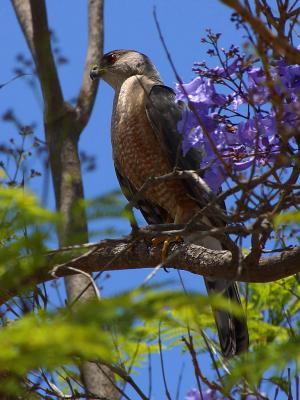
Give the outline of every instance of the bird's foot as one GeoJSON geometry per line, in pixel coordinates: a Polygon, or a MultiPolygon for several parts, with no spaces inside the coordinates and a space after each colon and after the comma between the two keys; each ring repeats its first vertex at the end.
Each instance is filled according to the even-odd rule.
{"type": "Polygon", "coordinates": [[[165,237],[157,237],[152,239],[152,245],[154,246],[158,246],[162,244],[163,244],[162,253],[162,260],[161,264],[165,267],[163,267],[166,272],[168,272],[167,268],[164,266],[167,262],[169,249],[171,244],[174,243],[181,243],[183,240],[183,238],[179,236],[175,236],[177,237],[170,237],[166,239],[165,237]]]}

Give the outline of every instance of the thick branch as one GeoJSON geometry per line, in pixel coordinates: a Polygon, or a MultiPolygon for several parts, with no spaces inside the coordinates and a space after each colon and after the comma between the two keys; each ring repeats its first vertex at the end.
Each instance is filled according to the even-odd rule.
{"type": "Polygon", "coordinates": [[[64,112],[63,101],[63,96],[56,68],[51,49],[51,43],[50,34],[48,26],[46,7],[44,0],[11,0],[30,50],[35,61],[44,99],[46,122],[49,115],[56,118],[64,112]]]}
{"type": "MultiPolygon", "coordinates": [[[[245,282],[254,282],[259,283],[270,282],[290,276],[300,272],[300,247],[282,252],[278,255],[262,258],[258,264],[253,264],[250,259],[244,259],[239,267],[233,264],[231,253],[227,251],[210,250],[197,245],[181,243],[170,245],[168,266],[171,268],[184,270],[207,277],[220,278],[245,282]]],[[[65,264],[54,267],[49,266],[48,269],[44,269],[23,284],[33,284],[45,282],[57,277],[66,277],[75,273],[70,267],[89,273],[101,271],[123,270],[128,269],[153,268],[161,263],[161,247],[153,247],[150,241],[142,239],[131,241],[127,238],[112,240],[105,240],[94,245],[82,245],[91,249],[81,256],[71,260],[65,264]]],[[[0,304],[2,304],[18,292],[8,292],[0,294],[0,304]]],[[[50,252],[49,259],[49,265],[54,254],[50,252]]]]}
{"type": "Polygon", "coordinates": [[[51,39],[48,24],[45,0],[30,0],[32,16],[33,30],[33,39],[36,56],[36,64],[41,85],[45,104],[45,121],[48,122],[48,118],[57,118],[63,111],[63,104],[64,100],[58,76],[56,67],[51,48],[51,39]]]}
{"type": "Polygon", "coordinates": [[[90,80],[90,70],[92,65],[99,62],[103,54],[104,29],[103,28],[103,9],[104,7],[103,0],[89,0],[88,9],[88,48],[86,57],[82,84],[79,95],[76,109],[78,114],[80,131],[83,129],[89,119],[96,96],[99,80],[90,80]]]}
{"type": "MultiPolygon", "coordinates": [[[[223,251],[211,250],[197,245],[181,243],[171,246],[168,266],[176,269],[180,269],[208,277],[221,278],[246,282],[270,282],[290,276],[300,271],[300,247],[283,252],[277,255],[262,258],[258,264],[253,264],[245,259],[240,266],[233,265],[230,251],[223,251]]],[[[63,266],[54,268],[55,275],[59,277],[73,272],[68,271],[68,267],[74,267],[87,272],[93,272],[101,270],[101,265],[104,270],[113,270],[136,269],[145,267],[156,267],[161,261],[161,248],[152,246],[151,243],[143,240],[132,244],[125,240],[106,240],[99,243],[94,251],[70,261],[63,266]]]]}
{"type": "Polygon", "coordinates": [[[33,30],[32,21],[31,8],[30,1],[28,0],[11,0],[17,17],[27,43],[30,50],[32,54],[34,59],[35,59],[35,50],[33,40],[33,30]]]}

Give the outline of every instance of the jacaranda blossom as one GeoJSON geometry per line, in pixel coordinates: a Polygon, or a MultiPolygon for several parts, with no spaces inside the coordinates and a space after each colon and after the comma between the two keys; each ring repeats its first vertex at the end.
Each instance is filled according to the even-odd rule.
{"type": "Polygon", "coordinates": [[[175,89],[177,100],[185,103],[178,129],[183,136],[182,145],[183,156],[187,154],[191,148],[198,148],[203,158],[199,167],[204,170],[204,177],[213,190],[217,191],[227,177],[237,172],[246,170],[251,167],[269,165],[275,161],[281,150],[280,130],[285,129],[286,131],[294,129],[299,125],[300,109],[300,65],[286,65],[283,60],[278,60],[270,66],[270,73],[273,83],[273,90],[283,99],[282,118],[279,122],[276,117],[276,111],[272,104],[272,94],[267,81],[266,75],[262,68],[243,65],[242,58],[235,49],[236,59],[226,66],[209,69],[205,63],[196,63],[198,76],[189,83],[177,84],[175,89]],[[234,91],[228,94],[218,93],[216,87],[218,83],[228,88],[235,87],[234,91]],[[240,84],[233,84],[238,80],[240,84]]]}
{"type": "MultiPolygon", "coordinates": [[[[202,392],[202,398],[198,389],[194,388],[187,393],[185,400],[228,400],[228,398],[223,396],[218,392],[215,390],[208,389],[208,390],[202,392]]],[[[262,398],[264,398],[259,395],[253,395],[249,394],[243,399],[248,400],[256,400],[262,398]]]]}

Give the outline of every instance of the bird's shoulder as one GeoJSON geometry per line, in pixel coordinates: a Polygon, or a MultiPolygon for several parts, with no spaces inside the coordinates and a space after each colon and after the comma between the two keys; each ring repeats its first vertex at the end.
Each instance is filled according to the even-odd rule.
{"type": "Polygon", "coordinates": [[[125,115],[128,117],[132,114],[140,114],[144,110],[145,104],[145,94],[144,89],[145,81],[140,75],[132,76],[125,80],[119,90],[115,93],[113,109],[113,114],[115,113],[125,115]]]}
{"type": "Polygon", "coordinates": [[[133,75],[125,80],[122,85],[119,92],[119,95],[129,95],[132,97],[133,92],[134,94],[139,93],[144,95],[148,95],[152,88],[156,83],[145,75],[133,75]]]}

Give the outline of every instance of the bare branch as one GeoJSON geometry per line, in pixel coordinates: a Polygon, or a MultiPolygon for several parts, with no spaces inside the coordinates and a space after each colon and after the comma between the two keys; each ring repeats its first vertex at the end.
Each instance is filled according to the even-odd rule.
{"type": "Polygon", "coordinates": [[[279,41],[278,39],[265,25],[260,19],[252,15],[247,8],[243,7],[241,3],[237,0],[219,0],[228,6],[241,16],[245,22],[249,23],[254,32],[258,34],[264,42],[268,43],[276,51],[281,55],[285,56],[286,60],[291,63],[300,63],[300,54],[298,50],[289,44],[285,37],[281,37],[279,41]]]}
{"type": "Polygon", "coordinates": [[[45,0],[30,0],[32,16],[33,30],[33,40],[36,56],[36,65],[42,89],[45,105],[45,122],[47,123],[50,116],[56,118],[60,116],[64,111],[63,105],[64,101],[55,63],[51,48],[51,42],[50,33],[48,25],[47,14],[45,0]]]}
{"type": "MultiPolygon", "coordinates": [[[[180,269],[208,277],[221,278],[246,282],[271,282],[286,277],[290,276],[300,271],[300,247],[295,248],[274,256],[262,258],[258,264],[254,265],[248,260],[243,260],[240,271],[237,277],[237,266],[232,264],[232,257],[229,251],[220,251],[207,249],[198,245],[181,243],[172,245],[170,249],[171,268],[180,269]]],[[[107,240],[100,242],[94,252],[90,252],[86,260],[84,255],[68,262],[64,265],[55,267],[51,272],[57,277],[63,276],[73,273],[67,269],[71,267],[79,268],[87,272],[94,272],[102,269],[99,267],[104,265],[103,270],[113,270],[136,269],[146,267],[154,267],[161,262],[161,247],[152,247],[151,243],[143,240],[136,243],[128,249],[128,241],[129,240],[107,240]],[[127,248],[125,252],[123,248],[127,248]]]]}
{"type": "Polygon", "coordinates": [[[14,9],[25,38],[27,42],[29,48],[31,52],[34,59],[36,58],[35,51],[35,49],[33,39],[33,29],[32,22],[31,7],[30,0],[11,0],[14,9]]]}
{"type": "MultiPolygon", "coordinates": [[[[182,335],[182,340],[185,344],[191,356],[193,365],[195,372],[202,382],[206,385],[212,390],[219,390],[222,394],[223,392],[223,388],[215,382],[214,381],[210,381],[202,374],[197,358],[196,351],[194,347],[193,340],[193,338],[189,332],[188,336],[189,340],[183,336],[182,335]]],[[[228,395],[228,393],[225,394],[228,395]]]]}
{"type": "MultiPolygon", "coordinates": [[[[232,254],[228,251],[211,250],[194,244],[179,243],[171,245],[168,266],[171,268],[184,270],[207,277],[211,277],[244,282],[270,282],[294,275],[300,271],[300,247],[283,251],[278,255],[261,258],[260,263],[253,264],[251,260],[246,258],[242,261],[238,271],[237,266],[232,261],[232,254]]],[[[95,249],[64,264],[43,269],[26,281],[23,285],[33,285],[48,281],[54,278],[70,276],[76,273],[75,269],[88,273],[100,271],[106,271],[147,268],[152,268],[161,263],[161,247],[153,247],[150,241],[134,239],[134,243],[131,242],[129,237],[122,239],[104,240],[95,245],[95,249]]],[[[12,297],[18,294],[17,291],[11,291],[0,294],[0,305],[12,297]]],[[[50,259],[54,256],[50,254],[50,259]]]]}
{"type": "Polygon", "coordinates": [[[80,91],[76,108],[78,115],[78,122],[80,127],[80,131],[82,130],[88,121],[91,113],[96,96],[99,80],[90,80],[90,70],[92,65],[99,62],[103,54],[104,27],[103,20],[103,0],[89,0],[88,9],[88,48],[85,63],[82,85],[80,91]]]}
{"type": "Polygon", "coordinates": [[[12,0],[14,8],[35,62],[41,85],[45,106],[45,121],[48,122],[50,116],[58,119],[65,111],[63,96],[51,48],[51,42],[48,24],[46,6],[44,0],[12,0]]]}

